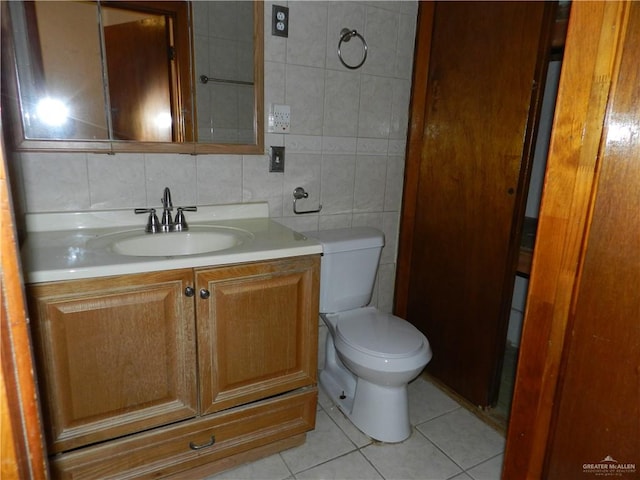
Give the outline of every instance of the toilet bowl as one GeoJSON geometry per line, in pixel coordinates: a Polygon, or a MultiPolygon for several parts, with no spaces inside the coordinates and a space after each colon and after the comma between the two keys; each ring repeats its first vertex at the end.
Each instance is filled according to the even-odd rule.
{"type": "Polygon", "coordinates": [[[328,330],[325,348],[325,364],[319,376],[321,386],[343,413],[364,433],[377,440],[390,443],[403,441],[411,435],[408,402],[407,383],[417,376],[431,359],[432,354],[428,339],[417,329],[405,320],[367,305],[370,301],[384,236],[376,228],[361,228],[330,230],[304,234],[320,241],[323,246],[323,256],[321,261],[320,304],[321,317],[328,330]]]}
{"type": "Polygon", "coordinates": [[[336,314],[321,315],[329,331],[325,354],[325,367],[320,373],[320,384],[355,426],[374,439],[391,443],[403,441],[411,435],[409,414],[407,384],[419,374],[431,358],[431,351],[426,337],[409,323],[395,316],[383,313],[372,307],[366,307],[336,314]],[[366,325],[373,320],[376,327],[366,325]]]}

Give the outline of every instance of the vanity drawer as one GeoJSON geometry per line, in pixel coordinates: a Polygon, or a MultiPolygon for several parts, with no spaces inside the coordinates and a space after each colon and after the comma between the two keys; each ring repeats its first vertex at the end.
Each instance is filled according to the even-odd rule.
{"type": "Polygon", "coordinates": [[[56,456],[51,459],[51,468],[54,478],[72,479],[143,478],[158,478],[261,447],[313,429],[315,424],[317,388],[312,387],[193,420],[189,420],[170,426],[56,456]]]}

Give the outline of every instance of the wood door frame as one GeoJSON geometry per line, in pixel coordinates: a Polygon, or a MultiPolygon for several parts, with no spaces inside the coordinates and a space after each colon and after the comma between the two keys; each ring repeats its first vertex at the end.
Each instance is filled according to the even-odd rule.
{"type": "Polygon", "coordinates": [[[1,461],[0,476],[5,475],[10,478],[39,479],[48,479],[46,453],[35,376],[23,281],[18,250],[17,235],[3,140],[0,136],[0,345],[1,359],[0,380],[0,445],[1,461]]]}
{"type": "Polygon", "coordinates": [[[417,205],[422,144],[424,135],[425,115],[427,92],[427,88],[415,89],[415,85],[428,85],[428,67],[430,60],[432,30],[435,11],[435,1],[419,2],[416,35],[416,46],[414,54],[414,63],[409,116],[410,120],[405,163],[404,183],[399,235],[395,285],[394,313],[403,318],[407,317],[410,277],[415,223],[417,205]]]}
{"type": "Polygon", "coordinates": [[[575,291],[579,284],[592,210],[609,98],[619,63],[629,6],[629,1],[574,2],[570,15],[550,146],[530,282],[510,422],[508,430],[503,472],[503,478],[544,478],[544,464],[552,431],[556,395],[562,382],[561,367],[572,314],[575,291]]]}

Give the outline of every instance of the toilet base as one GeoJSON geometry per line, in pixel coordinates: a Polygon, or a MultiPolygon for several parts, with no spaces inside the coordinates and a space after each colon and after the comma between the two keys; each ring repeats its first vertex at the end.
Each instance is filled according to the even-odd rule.
{"type": "Polygon", "coordinates": [[[332,339],[328,337],[325,362],[325,368],[320,372],[319,381],[322,388],[336,405],[358,429],[375,440],[390,443],[396,443],[407,439],[411,434],[411,427],[409,417],[407,385],[392,387],[377,385],[356,376],[348,370],[337,356],[332,339]]]}

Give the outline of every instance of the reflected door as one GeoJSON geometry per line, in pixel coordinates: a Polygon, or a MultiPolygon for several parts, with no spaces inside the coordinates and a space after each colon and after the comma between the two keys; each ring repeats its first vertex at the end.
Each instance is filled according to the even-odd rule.
{"type": "Polygon", "coordinates": [[[123,140],[170,142],[174,139],[172,116],[171,80],[172,76],[171,60],[173,51],[169,44],[170,37],[169,26],[164,16],[152,15],[141,20],[106,26],[104,30],[106,58],[109,73],[108,90],[110,99],[113,134],[114,139],[123,140]]]}

